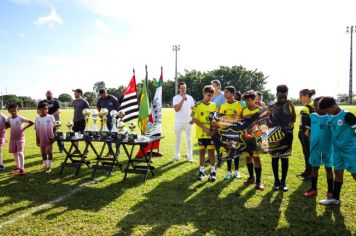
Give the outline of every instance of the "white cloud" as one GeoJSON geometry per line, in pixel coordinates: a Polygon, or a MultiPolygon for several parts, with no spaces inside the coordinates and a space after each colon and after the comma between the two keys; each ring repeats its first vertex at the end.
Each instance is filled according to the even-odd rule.
{"type": "Polygon", "coordinates": [[[25,38],[26,36],[27,35],[23,33],[19,33],[19,37],[21,38],[25,38]]]}
{"type": "Polygon", "coordinates": [[[63,24],[63,20],[62,19],[57,13],[55,9],[56,8],[52,8],[50,15],[40,17],[33,22],[35,24],[39,26],[46,25],[50,26],[49,27],[49,28],[53,28],[54,24],[63,24]]]}
{"type": "Polygon", "coordinates": [[[95,23],[96,27],[101,31],[108,34],[111,34],[111,30],[110,29],[104,22],[100,20],[96,20],[95,23]]]}

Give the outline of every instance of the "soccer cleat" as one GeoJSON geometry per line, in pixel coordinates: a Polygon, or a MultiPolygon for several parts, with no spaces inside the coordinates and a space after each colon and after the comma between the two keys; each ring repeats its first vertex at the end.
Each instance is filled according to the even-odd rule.
{"type": "Polygon", "coordinates": [[[6,170],[6,169],[2,164],[0,167],[0,171],[2,171],[6,170]]]}
{"type": "Polygon", "coordinates": [[[179,158],[176,157],[171,161],[175,162],[179,161],[179,158]]]}
{"type": "Polygon", "coordinates": [[[249,177],[244,183],[244,185],[251,185],[255,183],[255,178],[251,177],[253,178],[249,177]]]}
{"type": "Polygon", "coordinates": [[[255,188],[257,190],[263,191],[264,189],[264,185],[261,183],[256,183],[255,188]]]}
{"type": "Polygon", "coordinates": [[[285,192],[289,191],[288,190],[288,186],[284,183],[282,182],[280,185],[280,190],[284,191],[285,192]]]}
{"type": "Polygon", "coordinates": [[[307,197],[313,197],[317,195],[317,190],[313,189],[309,189],[308,191],[304,193],[304,196],[307,197]]]}
{"type": "Polygon", "coordinates": [[[278,191],[280,188],[280,182],[275,182],[272,188],[274,191],[278,191]]]}
{"type": "Polygon", "coordinates": [[[200,171],[199,170],[199,174],[197,179],[200,181],[204,179],[206,175],[205,174],[204,172],[200,171]]]}
{"type": "Polygon", "coordinates": [[[234,176],[236,180],[237,179],[241,179],[241,175],[239,171],[236,171],[234,176]]]}
{"type": "Polygon", "coordinates": [[[232,176],[231,173],[228,173],[224,178],[224,180],[230,180],[232,176]]]}
{"type": "Polygon", "coordinates": [[[17,169],[11,171],[10,174],[15,175],[19,173],[20,169],[19,168],[15,168],[17,169]]]}
{"type": "Polygon", "coordinates": [[[324,205],[340,205],[340,200],[338,200],[332,197],[333,198],[329,198],[322,200],[319,201],[319,204],[324,205]]]}
{"type": "Polygon", "coordinates": [[[25,170],[20,169],[18,173],[19,176],[23,176],[27,174],[26,173],[25,170]]]}
{"type": "Polygon", "coordinates": [[[216,173],[215,172],[211,172],[209,177],[209,181],[211,182],[215,182],[216,180],[216,173]]]}

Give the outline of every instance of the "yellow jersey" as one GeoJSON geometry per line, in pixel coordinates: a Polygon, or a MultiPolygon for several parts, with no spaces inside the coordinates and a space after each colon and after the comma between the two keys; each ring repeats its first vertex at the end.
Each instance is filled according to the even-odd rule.
{"type": "Polygon", "coordinates": [[[251,110],[247,107],[244,108],[242,112],[242,115],[244,119],[249,119],[247,118],[253,117],[251,116],[261,111],[261,108],[257,106],[255,109],[251,110]]]}
{"type": "Polygon", "coordinates": [[[234,101],[233,103],[229,103],[228,100],[221,105],[220,110],[219,112],[225,114],[229,115],[233,115],[242,116],[242,113],[243,109],[242,104],[238,101],[234,101]]]}
{"type": "MultiPolygon", "coordinates": [[[[210,116],[210,112],[217,112],[218,110],[217,105],[213,102],[208,103],[210,104],[205,104],[204,102],[200,101],[196,103],[192,111],[192,118],[194,118],[201,122],[203,125],[209,128],[210,128],[210,119],[209,121],[210,116]]],[[[198,139],[207,138],[212,138],[207,133],[203,132],[202,127],[201,129],[198,125],[196,128],[196,134],[198,139]]]]}

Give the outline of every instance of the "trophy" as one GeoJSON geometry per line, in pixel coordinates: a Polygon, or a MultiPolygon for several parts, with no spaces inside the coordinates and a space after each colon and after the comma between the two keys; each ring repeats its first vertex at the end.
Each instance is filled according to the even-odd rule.
{"type": "Polygon", "coordinates": [[[55,139],[59,139],[63,138],[63,132],[61,130],[61,122],[58,120],[54,122],[54,126],[55,130],[54,137],[55,139]]]}
{"type": "Polygon", "coordinates": [[[102,139],[106,139],[109,135],[110,132],[107,127],[107,117],[106,117],[108,113],[108,109],[104,108],[102,108],[99,113],[99,116],[101,119],[100,118],[101,124],[100,136],[102,139]]]}
{"type": "Polygon", "coordinates": [[[110,113],[110,115],[112,118],[112,129],[110,130],[111,134],[111,137],[114,139],[118,138],[117,137],[118,130],[117,129],[117,118],[118,112],[116,110],[112,110],[110,113]]]}
{"type": "Polygon", "coordinates": [[[127,134],[127,130],[125,126],[125,123],[123,121],[119,121],[117,124],[118,131],[117,134],[117,140],[121,141],[122,140],[126,138],[127,134]]]}
{"type": "Polygon", "coordinates": [[[84,115],[85,123],[85,128],[83,132],[83,136],[86,138],[89,138],[91,136],[91,132],[89,126],[89,120],[91,112],[90,109],[86,108],[84,110],[83,108],[82,114],[84,115]]]}
{"type": "Polygon", "coordinates": [[[125,112],[123,110],[119,110],[121,111],[118,111],[117,117],[119,118],[119,121],[123,121],[124,115],[125,117],[125,112]]]}
{"type": "Polygon", "coordinates": [[[134,141],[137,137],[137,135],[134,131],[136,127],[136,124],[133,122],[132,121],[129,125],[129,128],[130,130],[128,134],[128,141],[130,142],[134,142],[134,141]]]}
{"type": "Polygon", "coordinates": [[[73,125],[74,127],[73,121],[68,121],[66,124],[67,127],[69,131],[66,133],[66,139],[70,139],[74,137],[75,134],[73,130],[72,131],[73,125]]]}
{"type": "Polygon", "coordinates": [[[96,110],[92,110],[91,113],[92,118],[93,122],[93,127],[92,134],[94,138],[100,137],[99,136],[99,132],[97,126],[97,118],[99,114],[100,113],[96,110]]]}

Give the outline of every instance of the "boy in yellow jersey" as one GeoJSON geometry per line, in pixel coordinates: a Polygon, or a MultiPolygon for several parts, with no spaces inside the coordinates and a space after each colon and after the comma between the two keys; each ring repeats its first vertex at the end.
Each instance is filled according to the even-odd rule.
{"type": "MultiPolygon", "coordinates": [[[[264,190],[264,186],[261,182],[261,174],[262,170],[260,158],[258,153],[254,152],[243,152],[243,154],[246,158],[246,163],[248,170],[249,174],[249,178],[243,184],[248,185],[256,183],[255,186],[256,190],[264,190]],[[253,168],[255,169],[256,176],[256,180],[254,177],[253,168]]],[[[246,107],[243,109],[242,113],[243,119],[249,119],[255,114],[262,111],[262,108],[258,107],[255,103],[256,95],[254,91],[251,90],[246,92],[243,95],[243,99],[244,99],[246,103],[246,107]]]]}
{"type": "MultiPolygon", "coordinates": [[[[242,112],[243,108],[240,102],[235,100],[234,96],[236,91],[234,86],[226,86],[224,90],[224,94],[226,101],[222,104],[220,108],[219,113],[221,113],[229,115],[234,115],[238,116],[242,118],[242,112]]],[[[235,163],[235,173],[234,178],[238,179],[242,178],[239,172],[239,161],[240,153],[230,153],[231,156],[234,157],[235,163]]],[[[224,179],[227,180],[231,179],[232,175],[232,159],[228,159],[227,162],[228,171],[227,174],[224,179]]]]}
{"type": "Polygon", "coordinates": [[[207,149],[210,161],[211,167],[211,171],[209,179],[213,183],[216,179],[215,164],[215,159],[214,154],[215,148],[214,144],[212,140],[212,133],[210,127],[210,112],[217,112],[218,110],[216,104],[211,101],[213,97],[214,92],[214,88],[210,85],[203,87],[203,98],[201,101],[197,102],[193,109],[192,114],[192,121],[197,125],[197,129],[196,129],[198,141],[200,158],[200,166],[199,171],[198,180],[203,180],[205,177],[204,165],[205,161],[205,153],[207,149]]]}

